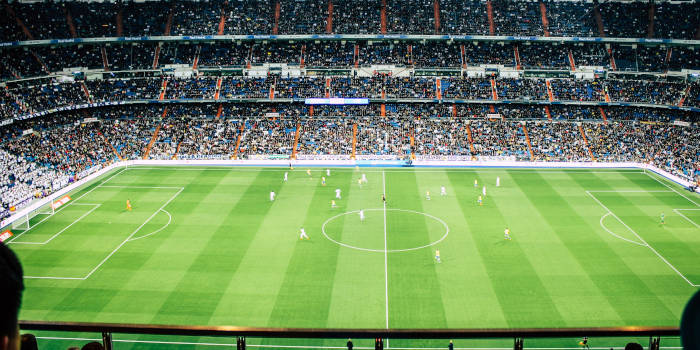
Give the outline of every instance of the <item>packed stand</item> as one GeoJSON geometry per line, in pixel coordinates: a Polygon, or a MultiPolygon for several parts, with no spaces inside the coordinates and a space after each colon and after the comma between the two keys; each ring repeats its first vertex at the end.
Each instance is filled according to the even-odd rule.
{"type": "Polygon", "coordinates": [[[279,24],[279,33],[290,34],[294,34],[325,33],[328,15],[328,0],[295,0],[293,1],[281,1],[279,24]]]}
{"type": "Polygon", "coordinates": [[[582,80],[560,79],[551,79],[550,84],[554,99],[562,101],[605,101],[605,96],[603,88],[604,84],[602,81],[594,80],[582,80]]]}
{"type": "Polygon", "coordinates": [[[445,99],[474,99],[489,100],[493,99],[493,90],[490,78],[449,78],[441,80],[442,98],[445,99]]]}
{"type": "Polygon", "coordinates": [[[193,77],[195,78],[173,79],[169,79],[166,86],[165,99],[213,99],[216,91],[217,79],[216,77],[193,77]]]}
{"type": "Polygon", "coordinates": [[[99,80],[89,80],[84,82],[89,92],[93,102],[130,100],[145,99],[157,99],[161,90],[163,81],[161,78],[137,78],[133,79],[121,79],[99,80]]]}
{"type": "Polygon", "coordinates": [[[348,156],[352,154],[352,140],[354,119],[350,118],[325,118],[323,119],[306,119],[300,121],[301,130],[297,153],[298,158],[305,155],[319,156],[324,155],[344,155],[348,156]]]}
{"type": "Polygon", "coordinates": [[[411,154],[410,143],[410,137],[413,127],[413,120],[408,118],[390,118],[382,119],[365,117],[357,120],[358,127],[357,138],[356,153],[361,155],[376,156],[382,156],[395,155],[401,158],[407,157],[411,154]]]}
{"type": "MultiPolygon", "coordinates": [[[[637,2],[628,3],[614,2],[603,2],[598,7],[603,21],[605,34],[610,37],[639,38],[647,37],[647,29],[649,21],[648,12],[648,4],[637,2]]],[[[674,20],[670,18],[666,20],[674,20]]]]}
{"type": "Polygon", "coordinates": [[[551,36],[560,36],[569,37],[573,36],[582,37],[595,37],[599,36],[593,12],[590,4],[583,2],[557,1],[545,1],[548,23],[548,29],[551,36]]]}
{"type": "Polygon", "coordinates": [[[416,148],[415,151],[417,158],[426,159],[441,159],[445,157],[456,156],[471,156],[470,145],[468,139],[468,135],[463,119],[443,118],[420,118],[414,120],[415,131],[414,135],[416,148]]]}
{"type": "Polygon", "coordinates": [[[631,80],[627,81],[621,80],[610,80],[605,83],[607,93],[612,101],[646,103],[655,104],[678,105],[681,95],[685,90],[687,86],[685,83],[673,82],[651,81],[643,81],[631,80]]]}
{"type": "Polygon", "coordinates": [[[386,0],[387,32],[390,33],[435,34],[435,26],[433,2],[424,0],[417,1],[415,0],[386,0]]]}
{"type": "Polygon", "coordinates": [[[502,159],[530,160],[530,157],[524,132],[520,124],[516,123],[498,120],[497,121],[475,120],[469,123],[472,135],[475,155],[482,157],[502,159]]]}
{"type": "Polygon", "coordinates": [[[333,33],[342,34],[375,34],[380,33],[381,25],[381,1],[334,1],[333,22],[333,33]]]}
{"type": "Polygon", "coordinates": [[[544,29],[542,23],[539,6],[537,2],[516,1],[511,1],[493,0],[493,18],[496,35],[533,35],[544,36],[544,29]]]}
{"type": "Polygon", "coordinates": [[[547,87],[544,79],[519,79],[505,78],[497,80],[497,87],[499,99],[511,100],[515,99],[532,100],[547,100],[548,98],[547,87]]]}
{"type": "Polygon", "coordinates": [[[44,197],[66,185],[69,180],[68,176],[54,170],[41,166],[34,162],[30,161],[28,157],[23,154],[12,154],[0,149],[0,193],[0,220],[9,216],[15,211],[29,204],[32,200],[44,197]]]}
{"type": "Polygon", "coordinates": [[[67,124],[48,129],[6,142],[4,146],[5,150],[15,155],[24,154],[27,160],[48,168],[67,174],[76,175],[94,166],[106,164],[116,158],[113,152],[102,136],[99,123],[90,122],[88,123],[67,124]]]}
{"type": "Polygon", "coordinates": [[[533,160],[538,161],[591,161],[587,146],[576,123],[561,122],[528,122],[526,125],[533,152],[533,160]]]}
{"type": "Polygon", "coordinates": [[[243,131],[241,137],[240,147],[238,151],[238,157],[244,159],[257,155],[291,155],[296,131],[296,121],[292,119],[246,119],[243,131]]]}
{"type": "Polygon", "coordinates": [[[440,13],[441,25],[440,32],[444,34],[456,34],[489,35],[489,26],[487,16],[487,10],[485,2],[474,0],[442,0],[440,3],[440,13]]]}
{"type": "Polygon", "coordinates": [[[535,43],[528,44],[522,44],[518,46],[521,64],[525,68],[541,68],[570,69],[570,64],[567,47],[559,45],[551,45],[535,43]]]}

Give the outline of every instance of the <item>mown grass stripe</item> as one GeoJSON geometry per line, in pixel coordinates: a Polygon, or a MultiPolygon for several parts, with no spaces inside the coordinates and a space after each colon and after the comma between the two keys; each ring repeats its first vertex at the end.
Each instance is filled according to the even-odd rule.
{"type": "MultiPolygon", "coordinates": [[[[290,319],[300,327],[321,328],[326,326],[332,294],[333,283],[335,276],[339,246],[328,241],[322,236],[320,229],[323,223],[331,213],[346,211],[351,192],[350,188],[352,173],[346,172],[333,172],[331,177],[327,177],[327,186],[321,186],[320,181],[316,180],[309,184],[310,189],[315,187],[314,194],[305,216],[304,225],[312,237],[313,242],[300,241],[296,244],[287,268],[270,317],[269,325],[273,327],[283,327],[289,324],[290,319]],[[346,199],[337,201],[338,208],[331,210],[330,202],[336,188],[340,188],[346,199]]],[[[338,220],[342,223],[346,216],[341,216],[338,220]]]]}
{"type": "Polygon", "coordinates": [[[500,199],[496,196],[487,196],[484,206],[478,206],[476,200],[485,181],[481,173],[466,177],[448,173],[451,184],[457,194],[464,199],[460,201],[460,206],[469,227],[474,236],[475,242],[488,272],[492,279],[493,286],[501,308],[510,327],[524,327],[529,326],[540,327],[555,326],[565,323],[547,290],[527,256],[525,249],[518,243],[517,232],[513,233],[514,239],[510,241],[504,240],[503,231],[518,214],[525,214],[529,208],[523,207],[522,212],[505,214],[500,211],[498,203],[500,199]],[[480,185],[474,188],[472,183],[475,177],[480,185]]]}
{"type": "MultiPolygon", "coordinates": [[[[439,281],[436,270],[437,266],[434,259],[434,247],[411,251],[392,253],[388,255],[389,307],[390,327],[400,328],[447,327],[439,281]]],[[[411,245],[426,244],[432,241],[425,215],[388,211],[387,228],[387,238],[390,247],[399,246],[401,240],[411,240],[411,245]],[[413,228],[413,233],[400,228],[413,228]]],[[[424,193],[418,185],[416,175],[412,170],[400,173],[386,173],[386,185],[387,197],[390,201],[389,209],[407,209],[423,212],[424,193]]]]}

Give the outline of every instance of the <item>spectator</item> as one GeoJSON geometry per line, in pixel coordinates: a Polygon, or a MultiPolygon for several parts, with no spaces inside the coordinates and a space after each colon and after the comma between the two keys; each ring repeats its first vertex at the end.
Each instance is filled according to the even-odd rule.
{"type": "Polygon", "coordinates": [[[17,257],[4,243],[0,243],[0,286],[0,294],[2,302],[0,308],[0,348],[10,350],[20,350],[20,339],[18,319],[19,311],[21,305],[22,293],[24,289],[22,267],[17,257]]]}

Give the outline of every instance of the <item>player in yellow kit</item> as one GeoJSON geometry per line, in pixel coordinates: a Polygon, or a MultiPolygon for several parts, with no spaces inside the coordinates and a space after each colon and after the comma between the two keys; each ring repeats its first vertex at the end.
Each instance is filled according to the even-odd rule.
{"type": "Polygon", "coordinates": [[[126,210],[128,211],[132,211],[132,206],[129,198],[128,200],[127,198],[126,203],[126,210]]]}

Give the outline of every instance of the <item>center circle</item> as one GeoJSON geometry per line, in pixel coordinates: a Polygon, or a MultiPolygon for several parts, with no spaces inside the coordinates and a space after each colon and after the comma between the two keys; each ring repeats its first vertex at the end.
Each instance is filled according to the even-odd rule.
{"type": "Polygon", "coordinates": [[[330,241],[341,246],[353,249],[374,252],[403,252],[421,249],[433,246],[444,240],[449,235],[449,227],[444,221],[432,215],[414,210],[390,208],[373,208],[364,210],[364,220],[361,220],[358,210],[341,213],[326,220],[322,226],[322,233],[330,241]]]}

